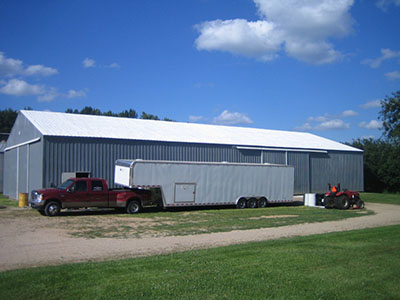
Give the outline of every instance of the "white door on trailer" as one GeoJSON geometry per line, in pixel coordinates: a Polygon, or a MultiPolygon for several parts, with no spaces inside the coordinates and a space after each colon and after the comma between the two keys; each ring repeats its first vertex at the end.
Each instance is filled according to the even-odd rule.
{"type": "Polygon", "coordinates": [[[196,184],[194,183],[175,183],[175,197],[174,202],[177,203],[191,203],[195,202],[195,196],[196,184]]]}

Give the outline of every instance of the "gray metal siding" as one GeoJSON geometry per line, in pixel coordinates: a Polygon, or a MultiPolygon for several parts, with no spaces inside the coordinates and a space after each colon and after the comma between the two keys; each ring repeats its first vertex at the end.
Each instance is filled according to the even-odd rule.
{"type": "Polygon", "coordinates": [[[363,153],[341,152],[331,152],[331,151],[326,154],[312,153],[310,155],[310,173],[311,190],[314,192],[325,192],[328,188],[328,183],[334,184],[341,183],[341,187],[362,192],[364,186],[363,177],[363,153]]]}
{"type": "Polygon", "coordinates": [[[299,152],[288,152],[288,164],[294,167],[294,173],[295,171],[294,178],[295,178],[294,183],[294,194],[301,194],[308,193],[310,192],[309,167],[309,153],[299,152]]]}
{"type": "Polygon", "coordinates": [[[3,189],[4,194],[12,198],[17,199],[19,193],[29,193],[34,189],[42,188],[43,157],[42,152],[42,143],[40,142],[25,145],[9,150],[4,153],[4,185],[3,189]]]}
{"type": "Polygon", "coordinates": [[[7,141],[7,147],[9,147],[23,143],[36,138],[41,137],[41,134],[26,117],[19,113],[14,124],[12,128],[11,132],[7,141]]]}
{"type": "Polygon", "coordinates": [[[286,152],[282,151],[263,151],[263,163],[281,164],[285,164],[286,162],[286,152]]]}
{"type": "MultiPolygon", "coordinates": [[[[277,163],[284,164],[286,160],[286,151],[263,151],[261,159],[261,150],[239,150],[231,146],[192,144],[157,142],[101,139],[45,137],[44,166],[44,186],[47,187],[61,183],[61,176],[62,172],[90,171],[93,177],[105,178],[113,187],[114,175],[114,162],[118,159],[134,159],[157,160],[219,162],[225,161],[230,162],[255,163],[277,163]]],[[[309,192],[326,192],[328,182],[335,183],[340,182],[348,188],[361,191],[363,187],[362,153],[340,152],[330,152],[326,154],[299,152],[287,152],[287,164],[295,167],[295,174],[294,191],[296,195],[309,192]]]]}
{"type": "Polygon", "coordinates": [[[261,158],[259,152],[258,154],[253,151],[235,149],[231,146],[187,144],[157,142],[135,141],[100,139],[50,137],[45,137],[44,158],[44,184],[46,188],[53,184],[58,185],[61,181],[61,175],[63,172],[86,171],[90,171],[93,177],[98,177],[105,178],[111,185],[114,180],[114,164],[117,159],[135,159],[183,161],[229,162],[260,163],[261,158]]]}

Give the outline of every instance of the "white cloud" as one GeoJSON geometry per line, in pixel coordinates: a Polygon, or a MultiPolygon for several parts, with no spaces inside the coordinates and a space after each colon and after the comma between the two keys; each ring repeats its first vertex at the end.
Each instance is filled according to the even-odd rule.
{"type": "Polygon", "coordinates": [[[36,85],[32,85],[28,83],[23,80],[17,79],[10,79],[4,86],[0,88],[0,93],[16,96],[38,95],[40,95],[44,94],[45,90],[46,89],[42,86],[36,85]]]}
{"type": "Polygon", "coordinates": [[[52,68],[41,65],[31,65],[25,68],[23,62],[20,60],[6,57],[3,52],[0,52],[0,76],[2,75],[7,77],[11,77],[20,75],[21,76],[31,76],[35,75],[46,76],[54,75],[58,73],[57,69],[52,68]]]}
{"type": "Polygon", "coordinates": [[[346,129],[350,128],[350,125],[342,120],[340,119],[333,119],[335,120],[331,120],[324,122],[314,127],[316,128],[313,129],[318,130],[323,130],[342,129],[346,129]]]}
{"type": "Polygon", "coordinates": [[[42,65],[31,65],[24,70],[24,75],[29,76],[38,75],[45,76],[49,76],[54,75],[58,73],[58,70],[55,69],[50,67],[46,67],[42,65]]]}
{"type": "Polygon", "coordinates": [[[381,100],[377,99],[378,100],[373,100],[365,103],[359,106],[363,109],[366,109],[377,108],[381,107],[381,100]]]}
{"type": "Polygon", "coordinates": [[[323,122],[328,120],[329,116],[330,115],[326,114],[323,116],[312,117],[312,116],[307,119],[308,122],[323,122]]]}
{"type": "Polygon", "coordinates": [[[113,63],[104,65],[105,64],[99,64],[93,59],[89,58],[85,58],[82,62],[83,67],[86,68],[96,68],[94,67],[100,68],[104,68],[119,69],[120,67],[120,65],[118,63],[114,62],[113,63]]]}
{"type": "Polygon", "coordinates": [[[86,97],[87,95],[87,89],[81,90],[77,90],[79,91],[71,89],[70,89],[67,94],[63,95],[67,98],[79,98],[86,97]]]}
{"type": "Polygon", "coordinates": [[[389,72],[384,75],[390,80],[395,80],[400,79],[400,71],[392,71],[394,72],[389,72]]]}
{"type": "Polygon", "coordinates": [[[219,50],[254,58],[263,61],[275,59],[282,48],[288,55],[302,61],[314,64],[320,64],[331,63],[341,58],[342,54],[335,49],[328,39],[332,37],[343,37],[349,34],[352,29],[353,20],[349,12],[354,0],[254,0],[262,20],[254,22],[241,19],[229,20],[217,20],[206,22],[196,26],[200,34],[195,43],[198,50],[219,50]]]}
{"type": "Polygon", "coordinates": [[[293,128],[298,131],[312,131],[313,129],[312,125],[311,124],[307,122],[308,123],[305,123],[302,125],[298,127],[293,128]]]}
{"type": "Polygon", "coordinates": [[[353,117],[359,115],[359,113],[355,111],[351,110],[346,110],[342,112],[341,116],[344,117],[353,117]]]}
{"type": "Polygon", "coordinates": [[[377,6],[381,9],[385,11],[387,10],[390,5],[400,6],[400,0],[378,0],[376,3],[377,6]]]}
{"type": "Polygon", "coordinates": [[[40,102],[48,102],[53,100],[58,97],[71,98],[86,97],[87,89],[78,91],[74,90],[69,90],[68,93],[64,94],[58,92],[57,88],[53,87],[48,87],[44,85],[38,85],[30,84],[26,81],[14,78],[8,81],[0,81],[0,93],[4,94],[18,97],[23,96],[37,96],[37,100],[40,102]]]}
{"type": "Polygon", "coordinates": [[[367,59],[362,62],[363,64],[367,64],[368,65],[372,68],[379,68],[382,63],[383,62],[387,60],[396,58],[400,57],[400,51],[394,51],[390,49],[381,49],[381,56],[375,59],[367,59]]]}
{"type": "Polygon", "coordinates": [[[38,96],[38,98],[37,98],[39,102],[50,102],[52,101],[59,96],[59,94],[56,88],[52,87],[45,89],[42,95],[38,96]]]}
{"type": "Polygon", "coordinates": [[[333,119],[329,120],[326,118],[320,118],[318,122],[316,117],[310,122],[316,122],[318,123],[313,125],[309,122],[307,122],[302,125],[298,127],[293,128],[298,131],[318,131],[329,130],[342,129],[346,129],[350,128],[350,124],[349,123],[345,123],[343,120],[339,119],[333,119]]]}
{"type": "Polygon", "coordinates": [[[369,129],[381,129],[382,127],[382,122],[380,121],[374,120],[369,121],[371,122],[366,122],[364,121],[360,123],[359,122],[359,127],[369,129]]]}
{"type": "Polygon", "coordinates": [[[253,122],[250,118],[243,114],[238,112],[229,112],[228,110],[224,110],[221,114],[213,119],[213,123],[215,124],[226,125],[249,124],[253,123],[253,122]]]}
{"type": "Polygon", "coordinates": [[[23,71],[23,63],[21,60],[9,58],[5,57],[4,53],[0,51],[0,75],[11,76],[19,74],[23,71]]]}
{"type": "Polygon", "coordinates": [[[274,25],[266,21],[249,22],[242,19],[236,19],[234,20],[218,20],[207,22],[197,26],[197,28],[201,34],[195,42],[198,50],[216,50],[230,52],[234,54],[239,54],[265,61],[271,60],[276,57],[276,53],[281,48],[282,39],[277,37],[272,32],[274,29],[274,25]]]}
{"type": "Polygon", "coordinates": [[[85,58],[82,62],[82,64],[84,68],[88,68],[95,67],[96,63],[95,60],[89,58],[85,58]]]}

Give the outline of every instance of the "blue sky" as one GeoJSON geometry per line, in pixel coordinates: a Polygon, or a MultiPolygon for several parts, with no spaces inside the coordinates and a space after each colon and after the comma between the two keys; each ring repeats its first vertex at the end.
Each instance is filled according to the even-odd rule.
{"type": "Polygon", "coordinates": [[[310,132],[342,142],[364,137],[380,137],[381,133],[378,117],[380,99],[400,89],[400,0],[253,0],[87,1],[36,1],[0,0],[0,109],[11,108],[19,110],[29,106],[36,110],[64,111],[68,108],[81,109],[86,106],[117,112],[133,107],[139,114],[143,111],[179,121],[310,132]]]}

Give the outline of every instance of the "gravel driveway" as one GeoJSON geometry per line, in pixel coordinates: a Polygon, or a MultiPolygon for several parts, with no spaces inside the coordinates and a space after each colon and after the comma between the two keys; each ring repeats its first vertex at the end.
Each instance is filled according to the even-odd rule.
{"type": "Polygon", "coordinates": [[[0,213],[0,271],[36,266],[62,264],[71,262],[92,261],[152,255],[181,251],[222,246],[249,242],[270,240],[285,237],[300,236],[383,226],[388,225],[400,224],[400,205],[378,204],[368,203],[368,209],[375,211],[376,215],[364,216],[337,221],[258,229],[183,236],[132,238],[122,239],[102,238],[90,239],[70,237],[65,230],[45,226],[49,218],[38,216],[35,221],[36,225],[32,226],[25,218],[11,217],[4,218],[0,213]],[[35,226],[42,223],[43,226],[35,226]]]}

